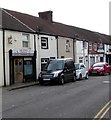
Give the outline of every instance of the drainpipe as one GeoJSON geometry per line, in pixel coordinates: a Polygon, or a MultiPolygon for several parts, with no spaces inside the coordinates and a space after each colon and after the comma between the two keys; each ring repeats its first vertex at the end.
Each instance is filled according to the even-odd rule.
{"type": "Polygon", "coordinates": [[[5,30],[3,28],[3,65],[4,77],[4,87],[6,87],[6,77],[5,70],[6,72],[5,67],[5,30]]]}
{"type": "Polygon", "coordinates": [[[58,36],[56,36],[57,44],[57,59],[59,57],[58,52],[58,36]]]}
{"type": "Polygon", "coordinates": [[[35,73],[35,81],[36,79],[37,74],[36,71],[37,71],[36,68],[36,60],[37,56],[36,53],[37,55],[36,46],[36,36],[34,34],[34,57],[35,67],[35,71],[34,69],[35,73]]]}
{"type": "Polygon", "coordinates": [[[75,63],[75,37],[73,40],[73,59],[75,63]]]}

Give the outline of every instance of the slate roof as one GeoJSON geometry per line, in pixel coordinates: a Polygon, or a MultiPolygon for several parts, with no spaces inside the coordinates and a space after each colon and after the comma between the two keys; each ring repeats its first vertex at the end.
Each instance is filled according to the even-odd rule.
{"type": "Polygon", "coordinates": [[[31,32],[38,32],[44,34],[48,34],[58,36],[71,38],[75,39],[75,38],[79,40],[97,42],[99,43],[100,42],[107,44],[111,44],[111,37],[107,35],[95,32],[80,28],[56,22],[49,22],[38,17],[22,13],[5,9],[3,9],[3,27],[6,28],[10,29],[26,31],[31,32]]]}
{"type": "Polygon", "coordinates": [[[32,30],[29,28],[27,28],[29,27],[25,25],[21,22],[18,21],[20,20],[18,20],[3,10],[2,11],[2,23],[1,27],[5,29],[11,29],[9,30],[19,31],[28,32],[32,33],[34,31],[32,30]]]}

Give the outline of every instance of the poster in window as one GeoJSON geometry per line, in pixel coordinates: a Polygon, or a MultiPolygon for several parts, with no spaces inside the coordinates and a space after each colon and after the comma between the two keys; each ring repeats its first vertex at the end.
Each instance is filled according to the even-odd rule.
{"type": "Polygon", "coordinates": [[[31,75],[33,73],[32,68],[33,70],[32,65],[31,61],[25,61],[24,68],[24,75],[31,75]]]}

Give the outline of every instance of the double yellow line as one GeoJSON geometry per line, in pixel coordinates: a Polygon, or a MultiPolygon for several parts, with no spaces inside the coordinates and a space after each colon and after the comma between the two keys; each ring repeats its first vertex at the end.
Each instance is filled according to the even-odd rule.
{"type": "Polygon", "coordinates": [[[111,100],[100,110],[94,118],[93,120],[101,120],[103,117],[104,119],[104,117],[109,110],[110,110],[111,106],[111,100]]]}

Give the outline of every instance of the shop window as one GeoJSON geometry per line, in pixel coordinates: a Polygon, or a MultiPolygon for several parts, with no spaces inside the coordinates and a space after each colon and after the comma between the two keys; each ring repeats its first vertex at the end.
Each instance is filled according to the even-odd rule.
{"type": "Polygon", "coordinates": [[[48,49],[48,38],[46,37],[41,37],[41,48],[44,49],[48,49]]]}
{"type": "Polygon", "coordinates": [[[29,34],[23,34],[23,38],[22,43],[23,47],[27,47],[25,48],[29,47],[29,34]]]}
{"type": "Polygon", "coordinates": [[[33,64],[32,61],[33,60],[24,60],[24,75],[31,75],[33,72],[33,65],[31,64],[33,64]]]}
{"type": "Polygon", "coordinates": [[[44,68],[46,64],[49,60],[49,58],[41,58],[41,71],[45,69],[44,68]]]}

